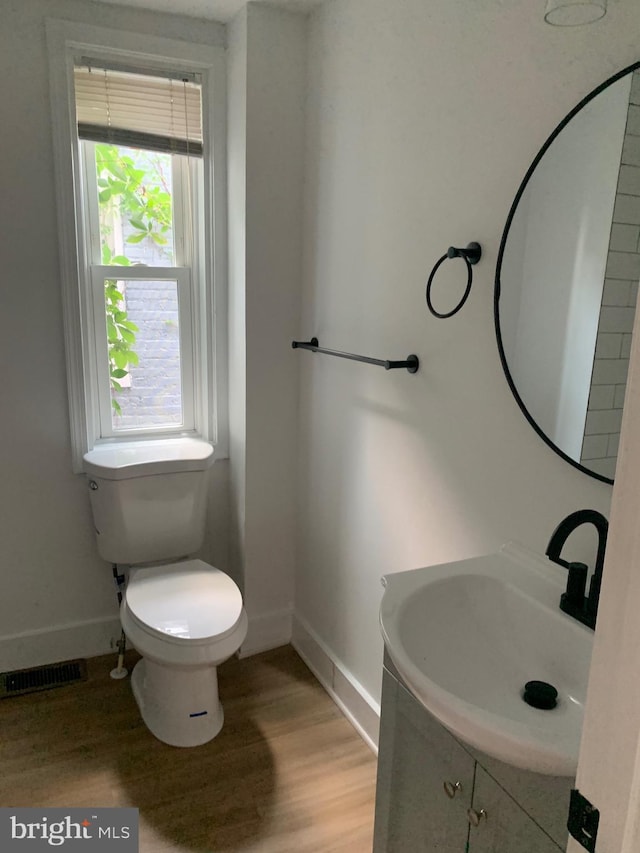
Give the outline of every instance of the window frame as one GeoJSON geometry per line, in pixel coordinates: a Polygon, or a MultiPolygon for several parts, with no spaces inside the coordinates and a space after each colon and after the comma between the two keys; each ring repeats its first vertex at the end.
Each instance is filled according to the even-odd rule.
{"type": "MultiPolygon", "coordinates": [[[[202,158],[198,157],[191,158],[190,163],[185,155],[179,155],[180,161],[172,163],[172,201],[174,250],[175,266],[194,267],[198,262],[199,251],[194,254],[191,247],[199,245],[200,239],[195,231],[191,241],[188,236],[186,222],[191,218],[193,227],[204,214],[201,196],[204,179],[202,158]],[[189,199],[192,203],[189,211],[189,199]]],[[[83,211],[86,232],[89,263],[101,264],[101,246],[98,191],[95,169],[95,147],[98,143],[88,140],[80,139],[78,149],[81,164],[83,188],[82,195],[87,207],[83,211]]]]}
{"type": "MultiPolygon", "coordinates": [[[[95,319],[91,287],[91,266],[86,219],[82,205],[85,178],[76,127],[73,70],[77,58],[89,54],[96,60],[127,63],[133,67],[155,70],[181,69],[198,75],[202,84],[204,148],[202,161],[204,193],[195,195],[193,201],[199,213],[193,220],[201,250],[190,264],[193,273],[191,334],[194,348],[194,428],[171,429],[169,433],[200,436],[215,445],[217,458],[227,456],[226,317],[226,188],[225,139],[226,89],[224,51],[220,46],[189,43],[170,39],[50,19],[47,23],[53,139],[58,210],[58,219],[73,472],[83,473],[83,455],[98,444],[137,440],[155,440],[168,430],[139,433],[129,431],[101,439],[96,354],[91,332],[95,319]]],[[[129,267],[121,267],[119,277],[128,276],[129,267]]]]}
{"type": "Polygon", "coordinates": [[[90,269],[90,285],[94,316],[93,339],[96,368],[96,392],[100,423],[101,440],[114,439],[122,441],[156,439],[167,435],[196,434],[195,353],[191,319],[193,315],[192,280],[191,271],[189,267],[109,266],[93,264],[90,269]],[[152,428],[145,427],[116,430],[112,424],[112,409],[107,351],[106,313],[104,309],[104,284],[109,278],[130,281],[175,281],[178,301],[180,340],[180,364],[183,423],[178,426],[168,425],[152,428]]]}
{"type": "Polygon", "coordinates": [[[92,390],[96,397],[99,422],[95,426],[99,442],[109,439],[122,441],[152,439],[170,435],[197,435],[199,396],[196,382],[198,354],[197,325],[194,321],[194,265],[201,256],[196,235],[187,234],[186,222],[194,226],[198,219],[199,198],[203,180],[202,160],[181,155],[172,164],[174,265],[161,267],[146,265],[105,265],[101,263],[101,243],[97,178],[95,160],[95,142],[81,139],[78,148],[80,154],[83,180],[82,202],[87,206],[82,210],[87,241],[89,299],[92,306],[92,324],[88,338],[94,342],[93,363],[95,367],[96,387],[92,390]],[[183,425],[113,429],[109,375],[107,364],[106,314],[104,306],[103,289],[105,279],[138,280],[175,280],[177,284],[180,319],[180,352],[183,425]]]}

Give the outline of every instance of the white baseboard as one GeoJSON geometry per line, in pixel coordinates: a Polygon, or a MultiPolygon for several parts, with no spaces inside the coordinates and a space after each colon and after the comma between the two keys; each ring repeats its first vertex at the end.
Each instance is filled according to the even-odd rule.
{"type": "Polygon", "coordinates": [[[69,625],[6,636],[0,636],[0,671],[4,672],[43,665],[76,658],[94,657],[112,652],[112,641],[119,639],[122,630],[118,617],[75,623],[69,625]]]}
{"type": "MultiPolygon", "coordinates": [[[[291,643],[326,691],[372,750],[377,754],[380,707],[352,674],[321,640],[305,620],[287,609],[250,618],[247,637],[239,652],[239,657],[246,657],[291,643]]],[[[89,658],[109,653],[122,632],[119,618],[107,618],[0,637],[0,672],[39,666],[75,658],[89,658]]]]}
{"type": "Polygon", "coordinates": [[[377,754],[380,707],[354,676],[335,656],[307,623],[300,616],[294,615],[291,644],[343,713],[349,720],[373,752],[377,754]]]}
{"type": "Polygon", "coordinates": [[[239,651],[238,656],[244,658],[291,643],[292,627],[292,610],[288,609],[255,616],[249,616],[249,624],[247,636],[239,651]]]}

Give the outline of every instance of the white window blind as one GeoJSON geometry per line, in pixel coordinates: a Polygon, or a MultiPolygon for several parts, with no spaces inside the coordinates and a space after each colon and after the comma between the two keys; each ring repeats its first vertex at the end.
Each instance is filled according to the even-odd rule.
{"type": "Polygon", "coordinates": [[[76,110],[79,138],[89,140],[197,156],[202,156],[202,128],[201,87],[197,82],[104,68],[82,64],[74,68],[76,110]]]}

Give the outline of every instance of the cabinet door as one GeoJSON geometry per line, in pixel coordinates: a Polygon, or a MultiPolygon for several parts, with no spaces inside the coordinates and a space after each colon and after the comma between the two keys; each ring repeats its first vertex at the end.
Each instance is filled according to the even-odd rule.
{"type": "Polygon", "coordinates": [[[556,777],[530,772],[508,765],[475,750],[470,750],[478,762],[489,774],[521,807],[539,826],[543,828],[562,850],[566,850],[568,835],[567,823],[571,791],[575,786],[575,779],[566,777],[556,777]]]}
{"type": "Polygon", "coordinates": [[[385,672],[383,690],[374,853],[465,853],[469,830],[466,813],[471,803],[474,771],[474,760],[445,729],[426,713],[414,697],[385,672]],[[445,792],[445,782],[451,796],[445,792]]]}
{"type": "Polygon", "coordinates": [[[557,853],[561,849],[478,764],[477,766],[472,807],[478,815],[483,809],[487,816],[481,818],[478,826],[471,826],[469,840],[469,853],[525,853],[557,853]]]}

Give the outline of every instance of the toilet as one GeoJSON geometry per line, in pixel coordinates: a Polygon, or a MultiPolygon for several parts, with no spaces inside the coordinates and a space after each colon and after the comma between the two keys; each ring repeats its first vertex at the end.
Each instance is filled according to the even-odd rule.
{"type": "Polygon", "coordinates": [[[217,666],[238,651],[246,636],[248,622],[240,591],[230,576],[194,557],[205,536],[208,470],[214,459],[211,445],[199,439],[182,437],[160,440],[100,445],[83,456],[99,553],[106,560],[128,570],[128,581],[120,609],[121,624],[129,642],[142,656],[132,672],[132,690],[145,724],[158,739],[175,747],[199,746],[215,737],[222,728],[224,716],[218,695],[217,666]]]}

